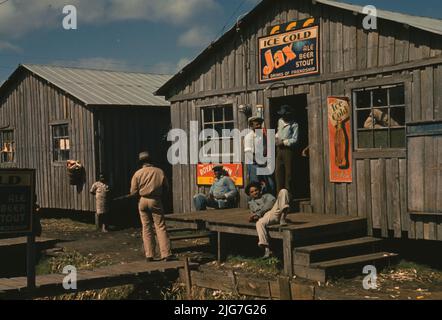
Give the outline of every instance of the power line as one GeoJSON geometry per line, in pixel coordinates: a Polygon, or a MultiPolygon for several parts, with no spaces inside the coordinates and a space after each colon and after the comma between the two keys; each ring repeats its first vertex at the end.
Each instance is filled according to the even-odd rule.
{"type": "Polygon", "coordinates": [[[0,5],[4,4],[10,0],[4,0],[0,2],[0,5]]]}
{"type": "Polygon", "coordinates": [[[242,0],[240,4],[239,4],[235,10],[227,20],[226,22],[218,34],[217,33],[217,38],[223,34],[225,30],[231,19],[235,16],[245,3],[248,0],[242,0]]]}

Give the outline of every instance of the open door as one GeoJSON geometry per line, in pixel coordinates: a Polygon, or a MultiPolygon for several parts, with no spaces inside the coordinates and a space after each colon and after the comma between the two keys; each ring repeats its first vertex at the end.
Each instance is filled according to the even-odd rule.
{"type": "Polygon", "coordinates": [[[310,200],[310,181],[309,158],[302,155],[303,150],[309,146],[308,136],[308,119],[307,96],[306,94],[299,94],[301,95],[296,95],[273,98],[270,99],[270,121],[271,129],[277,129],[278,121],[280,117],[277,113],[282,105],[288,105],[292,107],[295,120],[299,126],[299,139],[295,149],[295,157],[293,165],[293,172],[296,174],[293,180],[294,186],[291,187],[294,190],[293,199],[295,206],[302,200],[310,200]]]}

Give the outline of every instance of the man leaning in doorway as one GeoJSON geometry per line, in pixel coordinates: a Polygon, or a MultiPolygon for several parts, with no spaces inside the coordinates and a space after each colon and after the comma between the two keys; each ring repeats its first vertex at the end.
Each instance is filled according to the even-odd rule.
{"type": "Polygon", "coordinates": [[[164,211],[162,201],[162,197],[168,187],[167,180],[164,173],[161,169],[154,167],[150,162],[150,156],[148,152],[142,152],[139,156],[139,160],[141,167],[134,175],[131,182],[131,196],[139,196],[139,212],[142,225],[142,232],[146,261],[153,261],[155,254],[155,238],[153,230],[153,225],[155,228],[162,260],[168,261],[175,259],[171,252],[170,243],[166,228],[164,216],[164,211]]]}
{"type": "Polygon", "coordinates": [[[250,131],[244,138],[244,150],[245,156],[247,160],[247,175],[249,183],[257,181],[263,185],[263,192],[268,193],[275,194],[275,188],[273,179],[271,175],[258,175],[258,168],[267,166],[265,163],[261,164],[257,162],[256,156],[259,148],[262,148],[261,152],[261,156],[266,157],[267,155],[267,136],[266,131],[263,127],[264,119],[255,115],[248,120],[250,131]],[[257,130],[262,130],[262,134],[257,133],[257,130]]]}
{"type": "MultiPolygon", "coordinates": [[[[282,105],[278,113],[281,117],[278,122],[278,126],[276,136],[276,142],[277,150],[275,174],[276,179],[277,193],[284,189],[288,190],[290,196],[293,196],[293,163],[295,156],[294,148],[298,141],[298,124],[294,120],[293,112],[291,106],[287,105],[282,105]]],[[[285,215],[281,219],[281,225],[286,224],[285,219],[285,215]]]]}
{"type": "Polygon", "coordinates": [[[233,181],[230,178],[222,166],[216,166],[211,170],[213,170],[215,177],[214,181],[211,187],[208,195],[203,194],[199,194],[195,195],[193,199],[196,210],[197,211],[207,210],[207,207],[218,209],[224,209],[233,208],[235,204],[235,201],[238,195],[238,192],[233,181]]]}

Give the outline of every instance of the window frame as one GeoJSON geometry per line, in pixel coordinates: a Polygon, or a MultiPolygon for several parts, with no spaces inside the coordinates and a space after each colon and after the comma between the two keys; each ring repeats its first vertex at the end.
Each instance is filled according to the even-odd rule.
{"type": "Polygon", "coordinates": [[[383,77],[379,77],[372,79],[355,81],[350,83],[345,86],[345,91],[346,95],[350,100],[352,105],[351,110],[352,122],[353,150],[353,154],[356,159],[361,158],[371,158],[370,154],[377,157],[375,158],[395,156],[404,157],[407,149],[407,140],[404,141],[404,147],[392,148],[359,148],[359,143],[357,133],[357,123],[356,104],[354,100],[353,91],[363,89],[367,89],[387,86],[404,85],[404,101],[405,115],[404,125],[402,127],[406,133],[407,124],[410,120],[411,114],[411,96],[412,74],[403,74],[401,75],[383,77]]]}
{"type": "Polygon", "coordinates": [[[15,129],[10,127],[6,127],[8,128],[4,128],[0,129],[0,150],[2,150],[3,146],[2,147],[3,139],[3,134],[5,134],[7,132],[12,132],[12,147],[13,149],[11,153],[12,153],[13,161],[2,161],[3,157],[4,156],[0,155],[0,165],[12,165],[16,163],[16,156],[17,154],[15,129]]]}
{"type": "MultiPolygon", "coordinates": [[[[55,165],[63,165],[65,164],[67,160],[70,160],[72,147],[71,138],[71,123],[68,121],[57,121],[50,123],[51,147],[51,155],[52,163],[55,165]],[[57,137],[57,139],[66,139],[66,137],[69,141],[69,150],[68,159],[65,160],[61,160],[57,159],[57,161],[54,157],[55,151],[55,147],[54,143],[56,139],[54,135],[54,128],[59,126],[67,126],[67,136],[63,136],[57,137]]],[[[60,150],[59,149],[58,154],[60,157],[60,150]]]]}
{"type": "MultiPolygon", "coordinates": [[[[208,128],[204,128],[208,124],[212,125],[212,129],[215,129],[215,124],[221,124],[225,127],[226,124],[233,124],[232,130],[237,128],[236,105],[232,102],[225,102],[221,103],[209,105],[202,105],[198,106],[199,127],[201,131],[208,128]],[[218,108],[224,108],[230,107],[232,111],[232,120],[225,120],[226,114],[223,110],[223,121],[215,121],[214,110],[212,113],[212,121],[205,121],[204,116],[204,111],[208,109],[216,110],[218,108]]],[[[204,157],[218,157],[221,162],[224,157],[229,157],[231,163],[232,162],[234,155],[233,149],[231,149],[231,153],[226,154],[222,153],[222,143],[219,147],[220,153],[216,154],[204,154],[204,157]]],[[[220,144],[225,139],[233,140],[233,137],[219,137],[218,140],[220,144]]],[[[205,144],[208,140],[200,142],[200,148],[205,144]]]]}

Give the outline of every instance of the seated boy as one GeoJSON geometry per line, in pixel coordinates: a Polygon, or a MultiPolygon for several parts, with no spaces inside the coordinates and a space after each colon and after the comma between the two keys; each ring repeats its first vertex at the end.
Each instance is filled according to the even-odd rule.
{"type": "Polygon", "coordinates": [[[256,222],[256,227],[259,239],[258,246],[263,247],[265,250],[264,258],[268,258],[272,256],[272,252],[269,243],[269,235],[267,230],[267,226],[278,224],[282,225],[286,225],[285,218],[290,208],[289,201],[289,191],[283,188],[278,195],[277,200],[272,194],[262,194],[262,185],[258,182],[251,182],[246,188],[246,194],[250,197],[249,208],[252,214],[250,218],[250,222],[256,222]]]}
{"type": "Polygon", "coordinates": [[[200,211],[205,210],[209,207],[217,209],[222,209],[233,208],[235,204],[235,200],[238,194],[238,192],[233,182],[230,178],[225,171],[222,166],[217,166],[212,169],[215,175],[215,179],[210,189],[208,196],[204,194],[200,194],[196,195],[193,199],[196,211],[200,211]]]}

